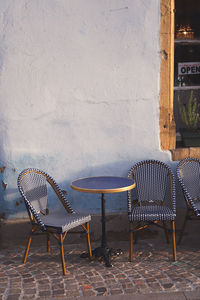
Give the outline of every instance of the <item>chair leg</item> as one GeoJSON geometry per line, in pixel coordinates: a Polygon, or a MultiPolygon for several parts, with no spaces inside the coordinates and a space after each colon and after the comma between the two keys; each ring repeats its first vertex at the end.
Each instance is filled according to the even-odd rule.
{"type": "Polygon", "coordinates": [[[165,221],[163,221],[163,225],[164,229],[167,242],[168,244],[169,242],[169,236],[168,232],[165,221]]]}
{"type": "Polygon", "coordinates": [[[47,251],[49,254],[50,250],[50,236],[51,235],[47,234],[47,251]]]}
{"type": "Polygon", "coordinates": [[[24,255],[23,262],[25,265],[26,262],[29,250],[32,239],[32,232],[29,236],[27,243],[26,249],[24,255]]]}
{"type": "Polygon", "coordinates": [[[90,223],[86,223],[87,235],[87,242],[88,248],[89,258],[91,261],[92,257],[92,253],[90,239],[89,224],[90,223]]]}
{"type": "Polygon", "coordinates": [[[188,209],[186,212],[184,221],[182,227],[178,242],[178,244],[179,246],[182,240],[183,234],[185,230],[186,224],[188,219],[189,213],[188,209]]]}
{"type": "Polygon", "coordinates": [[[63,240],[63,236],[64,235],[60,234],[60,241],[59,239],[60,247],[61,261],[62,263],[63,275],[66,275],[66,268],[64,254],[63,242],[64,238],[63,240]]]}
{"type": "MultiPolygon", "coordinates": [[[[134,238],[134,242],[136,245],[138,238],[138,231],[135,231],[134,238]]],[[[141,223],[139,222],[138,221],[136,228],[136,229],[141,227],[141,223]]]]}
{"type": "Polygon", "coordinates": [[[175,262],[177,260],[176,251],[176,247],[175,232],[175,221],[172,221],[171,225],[172,223],[172,237],[173,251],[173,256],[175,262]]]}
{"type": "Polygon", "coordinates": [[[130,262],[133,261],[133,223],[131,222],[129,222],[129,229],[130,239],[130,243],[129,258],[130,262]]]}

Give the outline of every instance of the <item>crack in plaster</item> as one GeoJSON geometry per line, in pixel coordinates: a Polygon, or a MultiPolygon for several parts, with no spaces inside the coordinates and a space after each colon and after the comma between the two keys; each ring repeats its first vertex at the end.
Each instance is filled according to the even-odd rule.
{"type": "Polygon", "coordinates": [[[128,6],[119,8],[113,9],[108,10],[111,12],[114,12],[124,10],[128,10],[128,6]]]}
{"type": "Polygon", "coordinates": [[[118,99],[114,101],[107,100],[103,101],[98,101],[98,102],[93,100],[89,100],[83,101],[78,99],[74,99],[78,102],[85,103],[93,105],[99,105],[103,104],[110,105],[115,105],[119,103],[125,103],[123,102],[130,103],[142,101],[143,102],[151,101],[151,99],[149,98],[137,98],[135,99],[118,99]]]}

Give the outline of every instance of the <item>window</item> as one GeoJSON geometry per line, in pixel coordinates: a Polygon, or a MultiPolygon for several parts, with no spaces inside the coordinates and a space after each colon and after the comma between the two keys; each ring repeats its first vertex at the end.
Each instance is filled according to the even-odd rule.
{"type": "Polygon", "coordinates": [[[200,3],[195,0],[161,0],[161,27],[160,31],[161,61],[161,82],[160,105],[160,130],[161,148],[164,150],[172,150],[172,159],[178,160],[188,156],[193,156],[200,157],[200,148],[194,144],[192,145],[185,145],[181,136],[181,128],[185,125],[180,113],[180,107],[185,107],[186,109],[192,92],[193,99],[197,97],[197,107],[200,107],[200,78],[200,22],[199,18],[200,10],[200,3]]]}
{"type": "Polygon", "coordinates": [[[174,112],[176,127],[176,147],[191,147],[200,146],[200,133],[198,136],[198,129],[200,125],[199,115],[200,105],[199,93],[200,91],[200,20],[199,16],[200,12],[200,3],[195,0],[175,0],[175,36],[174,81],[174,112]],[[188,118],[185,118],[185,112],[189,114],[188,118]]]}

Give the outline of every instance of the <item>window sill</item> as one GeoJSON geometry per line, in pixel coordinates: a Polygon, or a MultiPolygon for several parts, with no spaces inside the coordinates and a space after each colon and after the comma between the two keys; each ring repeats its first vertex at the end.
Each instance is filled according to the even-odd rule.
{"type": "Polygon", "coordinates": [[[190,157],[200,158],[200,147],[191,147],[189,148],[179,148],[171,150],[172,156],[172,160],[175,161],[179,161],[185,158],[190,157]]]}

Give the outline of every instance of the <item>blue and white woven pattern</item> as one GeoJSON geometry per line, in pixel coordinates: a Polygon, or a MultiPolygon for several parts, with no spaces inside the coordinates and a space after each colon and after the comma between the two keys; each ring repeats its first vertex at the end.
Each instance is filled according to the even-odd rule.
{"type": "Polygon", "coordinates": [[[193,209],[196,216],[200,216],[200,160],[196,158],[187,158],[180,161],[177,167],[177,175],[178,179],[183,191],[186,200],[192,209],[193,209]]]}
{"type": "Polygon", "coordinates": [[[131,168],[128,174],[128,177],[135,180],[136,184],[136,188],[132,191],[128,191],[128,213],[130,222],[137,221],[152,221],[156,220],[161,221],[171,221],[175,219],[176,215],[176,202],[175,185],[175,181],[173,173],[169,167],[164,163],[157,160],[145,160],[138,163],[131,168]]]}
{"type": "Polygon", "coordinates": [[[64,232],[74,228],[82,224],[84,224],[90,221],[91,220],[91,216],[88,214],[80,214],[75,213],[71,214],[70,213],[66,213],[66,211],[62,211],[64,212],[55,212],[57,213],[52,212],[51,211],[49,215],[41,215],[40,217],[41,219],[44,223],[48,230],[50,228],[54,228],[60,233],[64,233],[64,232]]]}
{"type": "MultiPolygon", "coordinates": [[[[42,219],[42,214],[39,212],[45,213],[48,207],[47,188],[47,182],[50,184],[65,207],[66,213],[75,214],[75,211],[74,211],[59,187],[52,177],[43,171],[33,168],[29,168],[24,170],[19,174],[18,179],[18,188],[24,200],[29,216],[33,216],[36,221],[41,227],[44,231],[47,229],[42,219]]],[[[79,219],[82,219],[83,217],[81,214],[79,219]]],[[[89,215],[89,219],[91,218],[89,215]]]]}
{"type": "Polygon", "coordinates": [[[28,172],[23,176],[23,180],[21,181],[21,185],[22,189],[30,203],[32,204],[38,214],[41,211],[45,211],[48,206],[47,192],[46,177],[41,174],[33,172],[28,172]]]}

